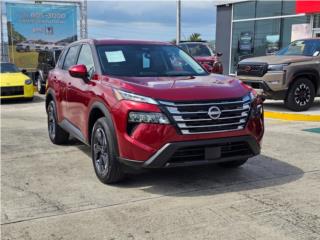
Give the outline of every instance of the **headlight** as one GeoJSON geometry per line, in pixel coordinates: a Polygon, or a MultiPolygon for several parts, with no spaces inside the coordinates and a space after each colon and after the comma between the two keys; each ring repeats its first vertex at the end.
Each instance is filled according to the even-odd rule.
{"type": "Polygon", "coordinates": [[[272,64],[268,65],[268,71],[282,71],[285,69],[283,68],[289,65],[287,64],[272,64]]]}
{"type": "Polygon", "coordinates": [[[131,123],[147,123],[164,124],[170,124],[170,123],[168,119],[163,113],[151,112],[130,112],[129,114],[128,121],[131,123]]]}
{"type": "Polygon", "coordinates": [[[28,85],[32,84],[32,80],[31,79],[27,79],[26,81],[25,79],[25,84],[28,85]]]}
{"type": "Polygon", "coordinates": [[[251,90],[248,95],[244,96],[243,99],[244,102],[250,101],[250,103],[254,102],[255,98],[256,100],[257,94],[254,90],[251,90]]]}
{"type": "Polygon", "coordinates": [[[124,100],[122,99],[129,100],[139,102],[154,104],[159,104],[154,99],[147,97],[131,93],[116,89],[114,89],[114,93],[116,98],[119,100],[124,100]]]}

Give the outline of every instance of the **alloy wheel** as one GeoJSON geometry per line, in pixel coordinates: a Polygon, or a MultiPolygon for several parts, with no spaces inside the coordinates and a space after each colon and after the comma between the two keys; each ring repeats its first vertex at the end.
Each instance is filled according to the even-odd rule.
{"type": "Polygon", "coordinates": [[[37,82],[37,89],[40,94],[41,88],[41,82],[40,77],[38,77],[37,82]]]}
{"type": "Polygon", "coordinates": [[[304,106],[308,103],[310,102],[311,96],[311,91],[309,87],[304,83],[302,83],[296,87],[294,94],[294,99],[297,105],[298,104],[300,106],[304,106]]]}
{"type": "Polygon", "coordinates": [[[108,171],[109,159],[107,141],[105,132],[103,128],[100,127],[96,129],[94,137],[93,148],[93,153],[95,168],[99,175],[106,175],[107,171],[108,171]]]}
{"type": "Polygon", "coordinates": [[[56,128],[56,124],[54,108],[52,103],[50,103],[48,107],[48,128],[49,134],[51,139],[54,139],[55,137],[56,128]]]}

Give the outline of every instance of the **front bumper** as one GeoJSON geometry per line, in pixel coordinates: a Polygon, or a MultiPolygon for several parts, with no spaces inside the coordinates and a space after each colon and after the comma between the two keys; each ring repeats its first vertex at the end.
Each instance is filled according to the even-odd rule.
{"type": "Polygon", "coordinates": [[[187,166],[202,165],[217,163],[250,158],[260,153],[260,146],[254,138],[250,136],[240,136],[238,137],[232,137],[215,139],[167,143],[158,151],[147,160],[143,162],[129,159],[122,158],[118,159],[124,164],[136,168],[163,168],[187,166]]]}
{"type": "Polygon", "coordinates": [[[197,141],[213,141],[221,139],[229,139],[235,137],[250,136],[260,146],[264,132],[264,120],[263,115],[258,117],[250,115],[248,121],[243,129],[226,131],[226,132],[201,133],[193,134],[180,134],[174,122],[171,124],[160,124],[142,123],[136,126],[133,131],[128,131],[127,119],[130,111],[158,112],[162,112],[159,106],[150,104],[134,102],[123,100],[113,106],[112,114],[118,146],[119,156],[122,159],[126,159],[142,163],[147,161],[169,143],[171,144],[182,142],[192,142],[193,145],[197,141]]]}
{"type": "Polygon", "coordinates": [[[34,95],[34,88],[33,84],[29,84],[31,85],[17,86],[5,86],[1,87],[1,94],[0,99],[20,99],[24,98],[29,99],[33,97],[34,95]],[[17,89],[18,88],[20,89],[17,89]]]}
{"type": "Polygon", "coordinates": [[[279,100],[283,100],[285,97],[285,95],[287,88],[285,84],[286,75],[286,71],[278,71],[270,72],[270,71],[265,73],[262,77],[257,76],[237,75],[238,79],[250,86],[258,92],[259,94],[265,96],[263,97],[279,100]]]}
{"type": "Polygon", "coordinates": [[[242,80],[242,82],[251,87],[260,95],[266,98],[279,100],[283,100],[284,99],[286,94],[286,90],[280,90],[276,91],[272,90],[268,84],[264,81],[254,80],[242,80]]]}

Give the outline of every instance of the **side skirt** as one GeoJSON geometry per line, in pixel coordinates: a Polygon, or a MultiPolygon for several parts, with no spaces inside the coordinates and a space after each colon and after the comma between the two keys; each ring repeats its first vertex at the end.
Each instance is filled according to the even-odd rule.
{"type": "Polygon", "coordinates": [[[60,123],[59,122],[59,126],[64,129],[64,130],[68,132],[74,137],[85,144],[89,146],[89,144],[86,140],[80,129],[73,125],[69,120],[65,119],[60,123]]]}

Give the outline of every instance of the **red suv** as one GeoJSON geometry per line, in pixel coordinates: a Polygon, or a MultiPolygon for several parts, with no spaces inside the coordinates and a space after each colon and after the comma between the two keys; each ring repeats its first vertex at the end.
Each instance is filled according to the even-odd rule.
{"type": "Polygon", "coordinates": [[[181,41],[178,46],[182,49],[189,54],[205,68],[208,72],[213,73],[222,74],[223,72],[223,67],[222,63],[219,58],[223,55],[219,52],[215,54],[210,48],[208,43],[204,41],[198,41],[194,42],[188,41],[181,41]]]}
{"type": "Polygon", "coordinates": [[[209,74],[206,70],[181,49],[168,43],[118,40],[84,40],[73,43],[65,48],[53,70],[49,72],[46,99],[46,106],[48,117],[48,130],[51,141],[56,144],[66,143],[70,134],[91,147],[93,164],[97,177],[104,183],[113,183],[122,179],[128,166],[135,168],[162,168],[217,163],[226,167],[236,167],[242,165],[250,157],[259,154],[264,128],[262,101],[250,87],[231,77],[209,74]]]}

